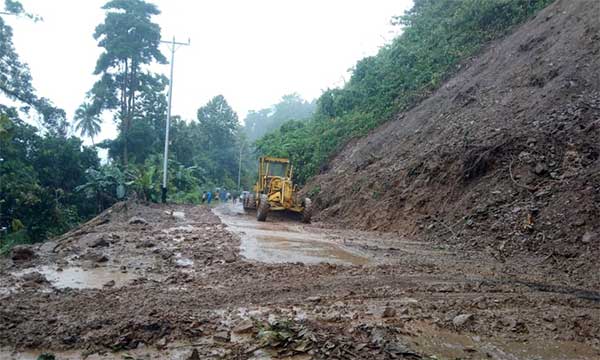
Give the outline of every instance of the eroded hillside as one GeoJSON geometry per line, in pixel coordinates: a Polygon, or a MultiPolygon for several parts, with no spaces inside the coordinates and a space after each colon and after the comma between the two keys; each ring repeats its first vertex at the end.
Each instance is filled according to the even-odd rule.
{"type": "MultiPolygon", "coordinates": [[[[349,143],[330,163],[327,169],[306,186],[309,191],[319,191],[317,199],[321,220],[369,230],[396,231],[419,238],[425,237],[463,246],[467,249],[487,249],[501,261],[512,254],[534,253],[547,259],[540,266],[558,267],[577,278],[597,263],[600,246],[600,91],[600,2],[583,1],[557,1],[502,40],[491,44],[435,93],[410,111],[398,114],[397,118],[372,132],[369,136],[349,143]]],[[[600,280],[588,277],[597,287],[600,280]]]]}

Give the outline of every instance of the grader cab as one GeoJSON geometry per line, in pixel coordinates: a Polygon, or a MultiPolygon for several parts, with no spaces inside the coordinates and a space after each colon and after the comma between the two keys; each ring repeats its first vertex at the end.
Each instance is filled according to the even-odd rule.
{"type": "Polygon", "coordinates": [[[310,198],[299,199],[298,194],[298,186],[292,183],[293,168],[288,158],[262,157],[259,160],[258,179],[253,192],[251,192],[243,198],[243,205],[244,209],[257,209],[257,221],[266,221],[267,216],[270,211],[284,211],[286,210],[302,214],[302,221],[306,223],[310,223],[312,208],[310,198]]]}

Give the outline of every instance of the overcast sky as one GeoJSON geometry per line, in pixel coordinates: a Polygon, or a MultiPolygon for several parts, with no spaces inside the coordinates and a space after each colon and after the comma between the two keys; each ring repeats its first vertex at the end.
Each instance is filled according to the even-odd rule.
{"type": "MultiPolygon", "coordinates": [[[[349,78],[347,70],[363,57],[375,54],[379,48],[398,34],[399,28],[389,25],[392,16],[401,14],[412,5],[412,0],[383,0],[359,1],[337,0],[254,0],[191,1],[187,0],[154,0],[162,13],[152,19],[161,26],[163,39],[170,39],[174,36],[184,42],[191,37],[191,46],[181,48],[176,52],[174,81],[173,114],[189,119],[195,118],[197,109],[215,95],[223,94],[242,120],[248,111],[261,109],[276,103],[284,94],[296,92],[308,100],[318,97],[328,87],[340,86],[349,78]]],[[[39,95],[47,97],[67,112],[69,120],[96,79],[92,74],[100,50],[92,36],[95,27],[105,19],[101,7],[106,0],[21,0],[26,10],[42,17],[44,21],[35,23],[25,18],[4,17],[13,28],[15,46],[22,60],[30,65],[34,85],[39,95]]],[[[98,140],[115,137],[115,126],[109,120],[103,126],[103,130],[98,140]]],[[[156,70],[168,75],[168,65],[158,66],[156,70]]],[[[163,53],[168,57],[168,47],[162,46],[163,53]]]]}

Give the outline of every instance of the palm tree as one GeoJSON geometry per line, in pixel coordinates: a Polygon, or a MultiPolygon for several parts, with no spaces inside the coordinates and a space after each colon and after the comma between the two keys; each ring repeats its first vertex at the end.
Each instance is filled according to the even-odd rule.
{"type": "Polygon", "coordinates": [[[93,146],[95,146],[94,141],[94,137],[100,132],[101,128],[101,123],[102,121],[97,114],[94,113],[90,104],[88,103],[84,103],[76,110],[74,119],[76,123],[76,130],[80,131],[81,136],[88,136],[91,138],[93,146]]]}

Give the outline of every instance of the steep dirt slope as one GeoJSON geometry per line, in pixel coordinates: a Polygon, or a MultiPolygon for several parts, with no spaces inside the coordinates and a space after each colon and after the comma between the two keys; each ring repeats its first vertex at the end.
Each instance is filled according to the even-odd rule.
{"type": "MultiPolygon", "coordinates": [[[[551,5],[527,23],[515,29],[512,34],[488,47],[431,96],[416,107],[377,129],[368,136],[348,144],[330,163],[327,170],[312,180],[305,189],[320,189],[316,202],[321,220],[364,229],[390,231],[457,244],[466,249],[489,249],[501,262],[507,256],[526,253],[539,255],[546,266],[565,269],[569,274],[585,276],[585,271],[598,265],[600,243],[600,2],[593,0],[561,0],[551,5]]],[[[597,286],[600,282],[593,273],[586,276],[597,286]]]]}

